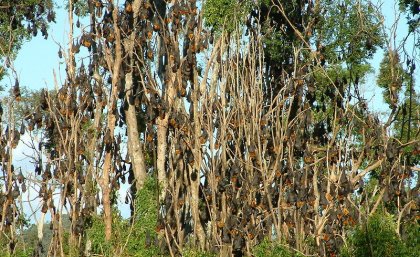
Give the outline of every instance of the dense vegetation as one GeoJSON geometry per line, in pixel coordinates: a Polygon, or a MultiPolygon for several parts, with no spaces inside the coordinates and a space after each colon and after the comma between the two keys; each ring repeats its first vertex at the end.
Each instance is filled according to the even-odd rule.
{"type": "MultiPolygon", "coordinates": [[[[48,37],[48,25],[55,17],[53,1],[27,0],[0,2],[0,38],[16,38],[0,42],[1,74],[9,76],[15,82],[0,102],[1,132],[0,254],[6,256],[301,256],[414,256],[420,251],[420,193],[420,101],[415,79],[419,42],[395,41],[397,30],[385,30],[380,8],[370,1],[348,0],[264,0],[260,1],[210,0],[205,1],[187,0],[127,0],[123,1],[79,0],[65,1],[70,25],[67,45],[54,49],[66,64],[65,81],[35,92],[23,91],[13,67],[13,60],[24,39],[41,31],[44,37],[48,37]],[[369,108],[369,103],[361,91],[368,74],[372,71],[371,60],[380,49],[384,54],[374,86],[382,89],[387,117],[381,117],[369,108]],[[33,149],[29,155],[34,171],[23,171],[15,157],[22,143],[33,149]],[[119,211],[129,205],[131,218],[124,219],[119,211]],[[117,201],[120,194],[125,195],[125,204],[117,201]],[[23,203],[31,205],[30,213],[23,208],[23,203]],[[39,218],[33,225],[33,213],[39,218]]],[[[400,1],[400,11],[407,16],[408,38],[417,38],[419,30],[419,1],[400,1]]]]}

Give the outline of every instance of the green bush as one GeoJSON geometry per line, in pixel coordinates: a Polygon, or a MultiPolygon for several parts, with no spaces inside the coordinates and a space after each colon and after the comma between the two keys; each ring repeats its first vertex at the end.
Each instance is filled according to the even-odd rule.
{"type": "Polygon", "coordinates": [[[253,251],[252,251],[254,256],[257,257],[298,257],[303,256],[291,249],[286,245],[279,242],[273,242],[266,239],[261,242],[261,243],[254,247],[253,251]]]}
{"type": "Polygon", "coordinates": [[[157,256],[160,252],[157,246],[155,246],[152,242],[150,247],[146,247],[146,234],[149,234],[152,240],[157,236],[155,230],[158,217],[157,186],[156,180],[150,177],[145,183],[143,189],[137,193],[135,205],[135,215],[133,220],[132,229],[126,229],[124,238],[126,245],[124,252],[125,256],[157,256]]]}
{"type": "Polygon", "coordinates": [[[198,251],[194,249],[185,249],[182,254],[183,257],[216,257],[216,255],[211,253],[202,251],[198,251]]]}
{"type": "MultiPolygon", "coordinates": [[[[157,220],[157,209],[158,207],[156,199],[156,181],[150,177],[145,183],[143,189],[137,193],[135,204],[135,213],[131,224],[130,220],[125,220],[119,214],[113,216],[113,230],[112,239],[108,242],[105,241],[105,226],[101,216],[93,217],[92,226],[87,231],[87,238],[91,243],[91,253],[106,256],[136,256],[140,257],[145,256],[155,256],[159,255],[159,249],[153,243],[156,235],[155,228],[157,220]],[[148,233],[152,239],[150,246],[146,247],[146,234],[148,233]]],[[[115,209],[112,213],[119,213],[115,209]]]]}
{"type": "MultiPolygon", "coordinates": [[[[388,214],[379,214],[377,213],[370,217],[367,222],[357,227],[354,231],[350,233],[347,247],[342,249],[341,256],[346,257],[356,256],[359,257],[392,257],[396,256],[403,257],[412,257],[416,256],[413,251],[415,246],[409,247],[398,235],[395,230],[396,226],[392,216],[388,214]]],[[[407,242],[414,240],[419,240],[411,238],[407,242]]]]}
{"type": "Polygon", "coordinates": [[[3,235],[4,236],[0,236],[0,256],[5,257],[28,257],[32,256],[33,250],[32,246],[26,245],[21,241],[23,240],[18,240],[15,245],[14,251],[12,253],[10,248],[9,239],[7,238],[3,235]]]}
{"type": "MultiPolygon", "coordinates": [[[[113,242],[106,242],[105,239],[105,225],[101,216],[96,216],[92,218],[92,225],[87,231],[87,237],[89,241],[90,239],[91,245],[91,249],[92,253],[96,254],[100,254],[106,256],[112,256],[112,246],[113,242]]],[[[113,233],[115,231],[115,227],[114,229],[113,233]]],[[[114,219],[114,223],[115,225],[115,221],[114,219]]]]}
{"type": "Polygon", "coordinates": [[[406,246],[408,251],[410,254],[410,256],[415,256],[417,257],[420,252],[420,224],[416,222],[412,222],[410,223],[404,224],[403,230],[404,230],[403,236],[403,240],[406,246]]]}

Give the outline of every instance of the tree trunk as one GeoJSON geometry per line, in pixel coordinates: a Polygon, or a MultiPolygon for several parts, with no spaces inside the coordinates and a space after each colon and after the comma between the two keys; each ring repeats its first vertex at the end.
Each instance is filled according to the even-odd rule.
{"type": "MultiPolygon", "coordinates": [[[[120,72],[122,61],[122,42],[119,28],[117,23],[118,19],[118,8],[113,8],[112,14],[114,22],[115,44],[115,57],[112,61],[112,56],[108,56],[107,64],[112,66],[112,78],[111,95],[110,93],[107,109],[107,129],[110,130],[104,133],[110,133],[110,144],[113,144],[114,138],[115,122],[116,120],[115,113],[117,106],[117,85],[120,79],[120,72]]],[[[112,149],[108,149],[105,155],[102,177],[100,183],[102,191],[102,196],[104,212],[105,232],[105,237],[106,241],[110,241],[112,234],[112,223],[111,202],[110,195],[111,191],[110,184],[110,174],[113,167],[111,164],[112,160],[112,149]]]]}
{"type": "Polygon", "coordinates": [[[200,249],[204,249],[205,245],[205,234],[200,220],[199,213],[199,201],[200,203],[199,194],[200,179],[201,159],[202,159],[201,152],[201,144],[200,140],[201,130],[201,120],[200,118],[202,114],[200,113],[198,105],[200,98],[200,89],[198,81],[198,75],[196,70],[194,70],[194,85],[196,85],[194,89],[192,99],[193,103],[194,121],[194,160],[194,167],[192,172],[197,172],[197,177],[195,180],[191,180],[191,208],[194,225],[194,232],[197,238],[199,243],[200,249]]]}
{"type": "Polygon", "coordinates": [[[165,163],[166,165],[166,160],[167,138],[167,134],[168,118],[166,114],[165,119],[157,118],[156,122],[157,128],[157,170],[159,184],[160,188],[159,201],[163,202],[166,196],[166,192],[168,185],[168,181],[167,177],[165,163]]]}
{"type": "MultiPolygon", "coordinates": [[[[140,141],[140,137],[138,129],[136,111],[134,105],[130,104],[129,103],[128,108],[125,112],[126,116],[126,120],[128,141],[128,152],[130,157],[136,183],[136,189],[139,190],[142,188],[147,175],[146,170],[146,166],[144,156],[142,149],[142,145],[140,141]]],[[[133,84],[132,72],[126,74],[126,83],[125,87],[127,92],[127,102],[132,93],[131,89],[133,84]]],[[[132,54],[132,48],[131,51],[132,54]]]]}
{"type": "MultiPolygon", "coordinates": [[[[110,198],[109,177],[109,169],[106,173],[104,169],[102,192],[104,213],[105,231],[105,237],[106,241],[110,241],[112,234],[112,224],[111,203],[110,198]]],[[[106,161],[108,167],[109,167],[110,159],[110,154],[108,153],[105,161],[106,161]]]]}
{"type": "MultiPolygon", "coordinates": [[[[125,112],[126,116],[126,120],[128,141],[128,152],[130,157],[134,175],[136,183],[136,189],[139,190],[143,187],[145,180],[147,176],[145,160],[137,124],[137,118],[135,106],[131,104],[128,100],[133,93],[132,89],[133,87],[133,75],[131,71],[125,75],[125,83],[126,99],[128,103],[128,108],[125,112]]],[[[132,68],[134,65],[133,57],[134,53],[134,45],[136,33],[135,29],[124,43],[126,51],[130,56],[130,64],[132,68]]],[[[132,3],[134,14],[134,24],[136,24],[140,7],[141,7],[141,0],[136,0],[132,3]]]]}

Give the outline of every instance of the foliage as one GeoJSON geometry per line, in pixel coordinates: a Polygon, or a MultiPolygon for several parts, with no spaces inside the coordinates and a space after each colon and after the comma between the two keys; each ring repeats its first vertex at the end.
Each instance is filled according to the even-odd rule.
{"type": "Polygon", "coordinates": [[[215,30],[220,32],[222,29],[226,31],[232,32],[234,30],[237,23],[241,24],[246,16],[249,12],[252,5],[252,1],[247,0],[243,1],[229,0],[208,0],[204,2],[203,12],[205,20],[206,25],[215,29],[215,30]]]}
{"type": "Polygon", "coordinates": [[[389,53],[385,53],[383,60],[381,61],[379,73],[377,81],[378,86],[384,89],[383,93],[385,101],[392,107],[398,103],[398,96],[404,86],[406,86],[409,81],[409,76],[403,68],[400,59],[399,54],[395,52],[391,52],[389,53]]]}
{"type": "Polygon", "coordinates": [[[182,252],[182,256],[185,257],[215,257],[218,255],[204,251],[201,251],[197,249],[191,248],[193,249],[189,248],[191,249],[186,249],[182,252]]]}
{"type": "Polygon", "coordinates": [[[255,22],[261,24],[261,32],[264,37],[264,50],[268,63],[276,69],[281,69],[285,68],[288,71],[295,57],[294,52],[296,48],[302,45],[301,39],[298,35],[298,33],[303,33],[304,24],[313,18],[309,15],[304,15],[311,11],[309,9],[305,10],[304,6],[298,1],[285,1],[277,0],[275,1],[260,1],[260,6],[253,11],[250,16],[247,23],[247,29],[250,30],[255,29],[255,22]]]}
{"type": "Polygon", "coordinates": [[[36,229],[34,235],[33,233],[28,237],[28,231],[32,228],[27,228],[20,232],[21,235],[17,236],[10,244],[10,241],[4,233],[0,238],[0,256],[9,257],[28,257],[32,256],[35,245],[35,241],[37,241],[36,229]]]}
{"type": "Polygon", "coordinates": [[[279,242],[275,241],[271,241],[267,239],[264,239],[263,241],[254,247],[253,252],[254,256],[257,257],[298,257],[305,256],[294,251],[286,244],[282,244],[279,242]]]}
{"type": "MultiPolygon", "coordinates": [[[[98,254],[105,256],[112,256],[113,252],[113,246],[114,242],[110,241],[109,242],[105,241],[105,226],[100,216],[95,216],[92,220],[92,226],[86,231],[88,240],[89,240],[93,243],[91,243],[91,248],[93,253],[98,254]]],[[[113,221],[114,225],[115,226],[117,227],[121,224],[118,222],[121,222],[120,217],[114,217],[113,221]]],[[[119,239],[120,237],[117,236],[113,238],[114,241],[119,239]]]]}
{"type": "Polygon", "coordinates": [[[100,216],[94,217],[91,227],[87,231],[87,240],[91,242],[91,253],[106,256],[136,256],[140,257],[147,256],[157,256],[160,252],[155,242],[156,234],[155,229],[157,221],[156,180],[149,178],[144,185],[144,188],[137,193],[137,197],[134,204],[135,212],[134,216],[129,220],[124,220],[118,215],[114,215],[113,220],[113,235],[111,241],[107,242],[104,233],[105,229],[103,221],[100,216]]]}
{"type": "Polygon", "coordinates": [[[362,1],[354,0],[337,1],[325,0],[323,5],[325,14],[318,17],[320,20],[317,26],[315,40],[313,41],[325,47],[321,50],[324,54],[327,61],[331,63],[344,63],[350,68],[354,65],[365,63],[368,59],[372,57],[378,46],[381,46],[383,42],[383,37],[381,33],[381,16],[371,3],[362,1]]]}
{"type": "Polygon", "coordinates": [[[405,244],[408,253],[409,253],[414,257],[416,254],[420,252],[420,226],[419,222],[413,221],[415,222],[408,222],[404,225],[402,229],[403,231],[402,235],[402,239],[405,244]]]}
{"type": "MultiPolygon", "coordinates": [[[[413,248],[409,248],[401,239],[395,231],[395,223],[391,214],[385,214],[376,213],[370,217],[366,223],[359,226],[349,236],[347,248],[343,248],[342,252],[342,256],[355,256],[359,257],[376,256],[390,257],[395,256],[407,257],[416,256],[416,253],[413,248]]],[[[413,238],[410,240],[418,240],[413,238]]],[[[419,228],[417,225],[417,231],[419,228]]]]}
{"type": "MultiPolygon", "coordinates": [[[[395,132],[396,137],[404,143],[410,142],[419,138],[418,125],[418,119],[415,117],[419,117],[420,111],[420,94],[414,91],[411,96],[411,102],[410,100],[410,96],[407,96],[409,89],[404,92],[405,93],[404,97],[402,101],[401,107],[393,127],[395,132]]],[[[402,152],[404,153],[404,157],[408,159],[410,164],[415,165],[420,165],[420,156],[416,154],[418,146],[414,145],[409,145],[402,148],[402,152]]]]}
{"type": "MultiPolygon", "coordinates": [[[[380,65],[379,74],[377,80],[377,85],[383,89],[383,97],[385,101],[391,109],[398,109],[393,126],[393,130],[396,138],[398,138],[402,143],[406,143],[418,139],[418,119],[416,119],[420,111],[420,98],[419,93],[415,91],[415,86],[416,82],[414,78],[415,62],[408,59],[406,68],[404,68],[400,55],[394,51],[390,51],[389,53],[385,53],[380,65]]],[[[416,146],[410,145],[402,148],[405,157],[410,163],[414,165],[418,164],[420,160],[419,157],[412,153],[416,151],[416,146]]]]}
{"type": "Polygon", "coordinates": [[[33,249],[31,248],[22,249],[17,246],[18,247],[11,255],[10,251],[4,250],[5,249],[0,249],[0,255],[4,257],[29,257],[33,256],[32,253],[33,253],[33,249]]]}
{"type": "MultiPolygon", "coordinates": [[[[156,243],[156,239],[158,236],[155,231],[158,220],[157,184],[156,179],[149,178],[145,183],[143,188],[137,193],[136,202],[135,200],[133,222],[132,227],[125,236],[127,240],[126,250],[127,256],[155,256],[160,252],[156,243]],[[148,242],[148,240],[152,240],[153,242],[148,242]]],[[[160,235],[158,239],[163,240],[160,235]]]]}
{"type": "MultiPolygon", "coordinates": [[[[399,0],[400,5],[400,9],[404,11],[407,15],[408,24],[408,28],[410,33],[418,33],[420,28],[420,2],[417,0],[399,0]]],[[[420,41],[418,38],[416,45],[418,46],[420,45],[420,41]]]]}

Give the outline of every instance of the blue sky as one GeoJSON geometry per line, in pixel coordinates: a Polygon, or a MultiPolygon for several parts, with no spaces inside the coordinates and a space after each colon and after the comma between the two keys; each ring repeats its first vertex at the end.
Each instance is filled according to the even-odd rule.
{"type": "Polygon", "coordinates": [[[39,35],[28,42],[24,43],[18,54],[16,59],[14,62],[14,66],[17,72],[21,85],[33,89],[40,89],[45,87],[52,88],[53,86],[53,70],[58,71],[59,62],[58,53],[59,46],[55,41],[62,44],[67,41],[66,34],[68,30],[68,24],[67,17],[64,10],[62,8],[57,11],[56,23],[51,25],[49,29],[49,36],[47,40],[39,35]]]}

